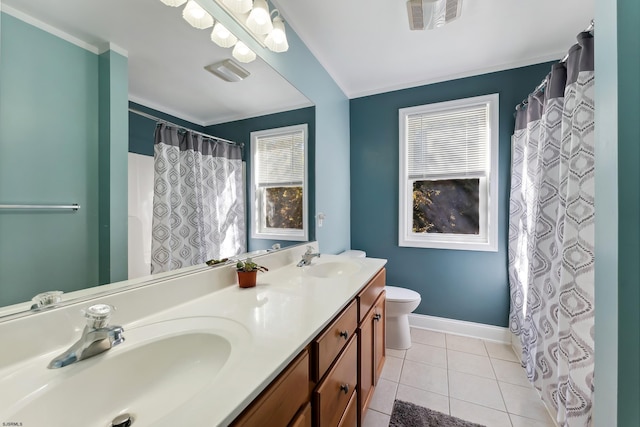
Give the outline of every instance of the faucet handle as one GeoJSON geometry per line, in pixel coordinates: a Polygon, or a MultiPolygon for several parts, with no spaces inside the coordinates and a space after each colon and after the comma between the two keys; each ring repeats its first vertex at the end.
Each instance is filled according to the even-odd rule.
{"type": "Polygon", "coordinates": [[[313,253],[314,249],[313,246],[309,245],[308,244],[307,249],[305,254],[309,255],[313,253]]]}
{"type": "Polygon", "coordinates": [[[83,310],[83,314],[87,320],[87,326],[95,329],[102,328],[108,325],[112,310],[116,310],[114,306],[106,304],[96,304],[89,307],[85,310],[83,310]]]}

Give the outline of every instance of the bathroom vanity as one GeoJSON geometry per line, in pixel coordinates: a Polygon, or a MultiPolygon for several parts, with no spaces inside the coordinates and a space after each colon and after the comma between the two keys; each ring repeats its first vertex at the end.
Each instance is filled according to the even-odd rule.
{"type": "Polygon", "coordinates": [[[194,267],[177,276],[161,275],[154,282],[34,314],[0,321],[0,334],[15,348],[0,354],[0,423],[20,423],[24,426],[59,425],[85,427],[110,425],[111,420],[125,413],[131,414],[134,426],[190,426],[239,425],[352,426],[360,423],[381,369],[384,358],[384,306],[385,260],[370,258],[347,258],[323,254],[308,266],[296,266],[307,247],[298,246],[259,257],[261,263],[271,271],[259,275],[256,288],[242,289],[237,286],[233,265],[212,268],[194,267]],[[111,322],[124,327],[124,342],[103,353],[58,369],[47,369],[47,364],[77,340],[84,323],[80,310],[97,303],[111,304],[117,308],[111,322]]]}

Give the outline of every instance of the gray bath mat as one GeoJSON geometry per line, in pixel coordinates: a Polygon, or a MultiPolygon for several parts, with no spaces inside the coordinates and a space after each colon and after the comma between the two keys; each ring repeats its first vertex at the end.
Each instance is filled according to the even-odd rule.
{"type": "Polygon", "coordinates": [[[389,426],[392,427],[485,427],[481,425],[473,423],[442,413],[407,402],[398,400],[395,400],[392,412],[389,426]]]}

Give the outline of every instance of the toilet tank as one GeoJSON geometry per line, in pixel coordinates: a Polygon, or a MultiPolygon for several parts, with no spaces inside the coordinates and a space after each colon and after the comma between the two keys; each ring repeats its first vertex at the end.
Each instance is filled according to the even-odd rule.
{"type": "Polygon", "coordinates": [[[338,254],[341,256],[356,258],[359,258],[366,257],[366,253],[365,251],[357,250],[348,250],[338,254]]]}

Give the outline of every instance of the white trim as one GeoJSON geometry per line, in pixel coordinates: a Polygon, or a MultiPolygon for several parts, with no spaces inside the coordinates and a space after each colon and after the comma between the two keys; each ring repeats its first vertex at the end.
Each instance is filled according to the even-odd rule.
{"type": "Polygon", "coordinates": [[[511,331],[507,328],[473,322],[450,319],[426,315],[416,314],[409,314],[409,324],[413,327],[475,338],[507,344],[512,344],[511,331]]]}
{"type": "Polygon", "coordinates": [[[249,114],[245,113],[231,114],[217,117],[204,122],[202,126],[208,126],[248,119],[284,112],[286,112],[314,106],[315,104],[310,101],[294,105],[284,106],[279,108],[250,112],[249,114]]]}
{"type": "Polygon", "coordinates": [[[119,54],[124,57],[128,58],[128,51],[125,49],[111,42],[106,42],[99,46],[99,55],[108,51],[112,51],[119,54]]]}
{"type": "Polygon", "coordinates": [[[25,13],[5,4],[0,4],[0,11],[4,12],[26,23],[66,41],[90,52],[96,54],[100,54],[100,49],[96,46],[69,34],[51,25],[37,19],[25,13]]]}

